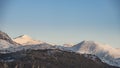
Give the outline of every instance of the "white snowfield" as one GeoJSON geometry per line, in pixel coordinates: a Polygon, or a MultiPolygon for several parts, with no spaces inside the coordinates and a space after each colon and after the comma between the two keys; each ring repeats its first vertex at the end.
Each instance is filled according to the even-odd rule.
{"type": "Polygon", "coordinates": [[[36,49],[34,50],[41,49],[50,49],[57,48],[62,50],[75,52],[78,53],[89,54],[96,55],[98,57],[104,62],[110,65],[120,67],[120,48],[114,48],[106,44],[102,44],[97,42],[91,41],[83,41],[80,43],[75,45],[65,44],[62,46],[54,45],[54,46],[50,44],[40,41],[34,40],[28,36],[27,35],[24,35],[20,36],[12,40],[20,44],[21,44],[23,45],[18,45],[20,46],[13,44],[12,44],[5,40],[0,39],[0,51],[3,53],[13,52],[22,50],[31,49],[36,49]]]}
{"type": "Polygon", "coordinates": [[[30,37],[27,35],[22,35],[12,40],[20,44],[25,45],[32,45],[43,44],[44,42],[36,40],[34,40],[30,37]]]}

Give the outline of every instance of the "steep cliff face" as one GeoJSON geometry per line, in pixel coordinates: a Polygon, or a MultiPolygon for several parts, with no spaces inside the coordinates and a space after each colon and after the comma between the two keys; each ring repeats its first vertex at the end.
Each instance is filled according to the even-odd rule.
{"type": "Polygon", "coordinates": [[[118,67],[113,67],[106,64],[102,62],[101,61],[100,59],[92,55],[86,54],[77,54],[73,52],[69,52],[63,51],[56,49],[47,49],[45,50],[33,50],[21,51],[12,53],[4,54],[0,54],[0,68],[116,68],[118,67]],[[92,58],[95,57],[94,59],[92,58]]]}

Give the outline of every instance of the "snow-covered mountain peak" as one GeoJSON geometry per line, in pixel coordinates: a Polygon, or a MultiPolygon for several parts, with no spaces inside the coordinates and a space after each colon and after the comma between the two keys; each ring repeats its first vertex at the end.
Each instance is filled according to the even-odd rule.
{"type": "Polygon", "coordinates": [[[85,41],[87,40],[83,41],[82,42],[75,45],[72,47],[82,47],[89,48],[87,47],[92,48],[90,47],[94,48],[98,48],[107,49],[112,49],[114,47],[112,47],[107,44],[101,43],[94,41],[85,41]]]}
{"type": "Polygon", "coordinates": [[[98,53],[102,52],[100,53],[104,52],[108,53],[114,56],[115,54],[115,57],[117,52],[117,56],[119,56],[120,58],[120,55],[118,55],[118,50],[117,49],[110,46],[109,45],[96,42],[92,41],[82,41],[82,42],[78,44],[73,46],[73,49],[80,52],[87,53],[93,53],[100,52],[98,53]]]}
{"type": "Polygon", "coordinates": [[[90,47],[94,48],[95,47],[99,47],[100,45],[101,44],[93,41],[87,41],[85,40],[73,46],[75,48],[85,48],[85,49],[90,47]]]}
{"type": "Polygon", "coordinates": [[[32,38],[27,35],[22,35],[20,36],[19,36],[13,39],[14,41],[20,44],[25,45],[30,45],[43,44],[44,42],[37,40],[32,39],[32,38]]]}
{"type": "Polygon", "coordinates": [[[85,40],[81,42],[76,45],[87,44],[97,46],[98,46],[102,43],[99,43],[95,41],[87,40],[85,40]]]}
{"type": "Polygon", "coordinates": [[[82,53],[95,55],[99,57],[102,61],[114,66],[119,66],[120,68],[120,60],[117,59],[120,59],[120,55],[119,51],[120,53],[119,49],[114,48],[106,44],[104,44],[92,41],[82,41],[81,43],[77,44],[70,48],[70,50],[71,50],[78,53],[82,53]]]}

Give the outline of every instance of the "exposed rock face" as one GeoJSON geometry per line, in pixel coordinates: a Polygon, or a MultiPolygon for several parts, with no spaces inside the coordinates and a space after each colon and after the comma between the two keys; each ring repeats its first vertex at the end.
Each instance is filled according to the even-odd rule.
{"type": "Polygon", "coordinates": [[[94,55],[85,54],[87,55],[83,54],[77,54],[73,52],[69,52],[63,51],[56,49],[48,49],[44,50],[30,50],[17,52],[5,54],[0,54],[0,68],[118,68],[116,67],[110,66],[102,62],[101,61],[100,59],[96,57],[94,60],[91,57],[94,55]]]}

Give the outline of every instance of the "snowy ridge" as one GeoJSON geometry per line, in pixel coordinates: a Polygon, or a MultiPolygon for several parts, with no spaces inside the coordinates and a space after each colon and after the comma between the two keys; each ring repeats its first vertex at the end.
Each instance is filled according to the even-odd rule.
{"type": "Polygon", "coordinates": [[[7,53],[14,52],[22,50],[31,49],[46,49],[52,47],[51,45],[40,41],[34,40],[28,36],[27,35],[23,35],[18,37],[14,39],[14,41],[5,33],[1,31],[0,32],[0,53],[7,53]],[[23,46],[25,45],[30,45],[28,46],[23,46]],[[18,43],[20,44],[17,44],[18,43]],[[20,45],[21,44],[23,45],[20,45]],[[32,46],[33,45],[35,46],[32,46]]]}
{"type": "Polygon", "coordinates": [[[40,49],[49,49],[53,48],[53,45],[40,41],[36,40],[34,40],[30,37],[26,35],[22,35],[12,40],[6,33],[2,32],[0,32],[0,53],[7,53],[19,51],[24,50],[31,49],[35,50],[40,49]]]}
{"type": "Polygon", "coordinates": [[[30,37],[27,35],[22,35],[12,40],[20,44],[25,45],[32,45],[43,44],[44,42],[36,40],[34,40],[30,37]]]}
{"type": "Polygon", "coordinates": [[[119,54],[120,51],[117,49],[107,45],[108,44],[102,44],[97,42],[91,41],[82,41],[82,42],[76,45],[74,45],[74,46],[67,49],[68,50],[75,51],[73,52],[79,53],[90,54],[98,56],[102,61],[114,66],[119,66],[120,68],[120,52],[119,54]]]}
{"type": "MultiPolygon", "coordinates": [[[[91,41],[82,41],[81,43],[74,45],[69,44],[65,44],[61,46],[62,45],[52,45],[41,41],[35,40],[34,40],[28,36],[27,35],[23,35],[16,38],[12,40],[6,33],[0,31],[0,53],[7,53],[19,51],[24,50],[31,49],[35,50],[42,49],[58,49],[66,51],[74,52],[82,54],[89,54],[94,55],[98,57],[104,62],[110,65],[120,67],[120,48],[114,48],[106,44],[102,44],[97,42],[91,41]],[[18,43],[20,44],[17,44],[18,43]]],[[[94,57],[90,57],[94,60],[96,58],[94,57]]]]}

